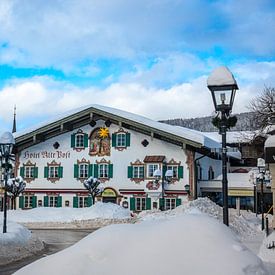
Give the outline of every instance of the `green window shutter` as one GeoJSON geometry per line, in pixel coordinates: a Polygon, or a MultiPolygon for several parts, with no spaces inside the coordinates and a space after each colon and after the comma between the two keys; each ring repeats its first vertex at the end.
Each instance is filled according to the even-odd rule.
{"type": "Polygon", "coordinates": [[[126,133],[126,147],[129,147],[130,145],[130,133],[126,133]]]}
{"type": "Polygon", "coordinates": [[[164,209],[164,198],[160,198],[159,201],[159,207],[160,209],[164,209]]]}
{"type": "Polygon", "coordinates": [[[25,173],[25,168],[24,167],[20,167],[20,175],[23,179],[25,175],[23,174],[25,174],[24,171],[25,173]]]}
{"type": "Polygon", "coordinates": [[[133,178],[133,167],[132,166],[128,166],[128,178],[133,178]]]}
{"type": "Polygon", "coordinates": [[[78,197],[76,196],[74,197],[73,198],[73,208],[78,208],[78,197]]]}
{"type": "Polygon", "coordinates": [[[178,169],[178,176],[179,178],[183,178],[183,166],[179,166],[178,169]]]}
{"type": "Polygon", "coordinates": [[[151,198],[147,197],[146,200],[146,210],[151,210],[151,198]]]}
{"type": "Polygon", "coordinates": [[[181,201],[181,199],[176,199],[176,207],[182,204],[181,201]]]}
{"type": "Polygon", "coordinates": [[[84,147],[87,148],[88,146],[88,134],[84,134],[84,147]]]}
{"type": "Polygon", "coordinates": [[[94,178],[98,178],[98,165],[96,164],[94,164],[94,178]]]}
{"type": "Polygon", "coordinates": [[[79,178],[79,165],[78,164],[74,164],[74,178],[79,178]]]}
{"type": "Polygon", "coordinates": [[[112,147],[116,147],[116,134],[112,134],[112,147]]]}
{"type": "Polygon", "coordinates": [[[130,199],[130,209],[131,211],[135,211],[135,198],[133,197],[131,198],[130,199]]]}
{"type": "Polygon", "coordinates": [[[24,207],[24,196],[20,196],[19,199],[19,208],[23,209],[24,207]]]}
{"type": "Polygon", "coordinates": [[[34,167],[34,178],[38,178],[38,167],[34,167]]]}
{"type": "Polygon", "coordinates": [[[44,207],[48,207],[49,203],[49,199],[48,196],[44,196],[44,207]]]}
{"type": "Polygon", "coordinates": [[[58,196],[57,203],[57,207],[62,207],[62,196],[58,196]]]}
{"type": "Polygon", "coordinates": [[[47,167],[44,167],[44,178],[48,178],[49,176],[49,167],[45,166],[47,167]]]}
{"type": "Polygon", "coordinates": [[[64,167],[60,166],[58,168],[58,177],[61,178],[63,177],[63,168],[64,167]]]}
{"type": "Polygon", "coordinates": [[[36,196],[32,196],[32,208],[36,208],[37,206],[37,197],[36,196]]]}
{"type": "Polygon", "coordinates": [[[75,134],[72,134],[71,137],[71,147],[74,148],[75,146],[75,134]]]}
{"type": "Polygon", "coordinates": [[[93,169],[94,165],[93,164],[89,164],[88,171],[88,177],[92,177],[94,173],[93,174],[93,169]]]}
{"type": "Polygon", "coordinates": [[[162,170],[162,176],[164,179],[165,175],[165,174],[167,170],[167,166],[165,165],[163,165],[162,170]]]}
{"type": "Polygon", "coordinates": [[[140,168],[140,178],[144,178],[144,166],[143,166],[141,167],[140,168]]]}
{"type": "Polygon", "coordinates": [[[87,198],[87,205],[88,207],[92,206],[92,198],[93,197],[89,196],[87,198]]]}
{"type": "Polygon", "coordinates": [[[108,178],[113,178],[113,164],[109,164],[108,167],[109,171],[107,172],[109,172],[108,176],[110,177],[108,178]]]}

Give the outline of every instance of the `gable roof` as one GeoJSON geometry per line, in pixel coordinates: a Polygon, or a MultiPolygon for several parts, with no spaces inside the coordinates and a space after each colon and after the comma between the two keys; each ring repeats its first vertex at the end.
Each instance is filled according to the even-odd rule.
{"type": "Polygon", "coordinates": [[[75,129],[87,124],[93,119],[97,120],[100,119],[110,119],[112,123],[120,124],[123,127],[142,132],[152,136],[158,138],[180,145],[189,145],[198,148],[202,147],[213,148],[221,148],[220,143],[208,137],[201,132],[182,127],[174,126],[155,121],[148,118],[125,111],[105,106],[94,104],[89,105],[78,108],[57,116],[45,122],[25,130],[13,134],[16,140],[16,143],[19,147],[24,145],[27,147],[35,143],[38,143],[44,140],[75,129]]]}

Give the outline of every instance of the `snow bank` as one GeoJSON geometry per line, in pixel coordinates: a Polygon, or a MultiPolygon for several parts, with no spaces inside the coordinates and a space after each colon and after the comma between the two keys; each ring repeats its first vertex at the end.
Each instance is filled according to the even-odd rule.
{"type": "MultiPolygon", "coordinates": [[[[27,257],[38,251],[42,250],[44,248],[44,244],[35,237],[33,237],[31,233],[28,229],[21,225],[13,222],[7,222],[7,233],[3,233],[2,234],[2,229],[0,234],[0,265],[1,265],[27,257]]],[[[1,230],[3,225],[0,220],[0,224],[1,230]]]]}
{"type": "Polygon", "coordinates": [[[16,210],[8,212],[8,216],[9,220],[21,223],[50,222],[71,222],[83,220],[100,219],[117,219],[119,220],[131,218],[130,211],[116,204],[111,203],[107,203],[97,202],[96,204],[90,207],[86,208],[52,208],[46,207],[36,208],[28,210],[16,210]]]}
{"type": "MultiPolygon", "coordinates": [[[[179,206],[172,210],[162,212],[158,210],[148,211],[144,211],[138,216],[138,220],[143,221],[150,220],[154,220],[169,219],[176,216],[181,215],[185,213],[190,213],[195,212],[198,210],[203,213],[220,221],[224,220],[223,219],[223,209],[218,205],[209,199],[207,198],[199,198],[193,201],[187,202],[186,201],[183,205],[179,206]]],[[[251,236],[259,233],[258,222],[260,221],[255,217],[255,213],[244,211],[241,212],[241,216],[238,216],[235,209],[229,209],[229,225],[232,230],[237,233],[240,238],[251,236]]]]}
{"type": "Polygon", "coordinates": [[[127,275],[144,274],[148,275],[187,274],[198,275],[205,274],[221,274],[225,275],[240,274],[267,274],[260,259],[249,250],[244,247],[234,236],[231,230],[216,220],[198,211],[192,213],[178,216],[170,219],[149,221],[136,224],[113,225],[102,228],[89,235],[76,244],[60,252],[37,261],[19,270],[16,274],[24,274],[28,275],[35,274],[102,274],[127,275]]]}
{"type": "Polygon", "coordinates": [[[272,248],[270,247],[268,250],[268,246],[273,246],[273,245],[275,246],[275,231],[274,231],[266,238],[265,238],[263,242],[258,255],[262,260],[266,262],[270,262],[275,263],[275,247],[272,248]]]}
{"type": "Polygon", "coordinates": [[[8,222],[7,225],[7,233],[2,233],[3,224],[1,220],[0,222],[0,226],[1,230],[0,237],[0,242],[1,246],[6,245],[21,244],[25,244],[31,237],[31,233],[28,229],[21,225],[13,222],[8,222]]]}

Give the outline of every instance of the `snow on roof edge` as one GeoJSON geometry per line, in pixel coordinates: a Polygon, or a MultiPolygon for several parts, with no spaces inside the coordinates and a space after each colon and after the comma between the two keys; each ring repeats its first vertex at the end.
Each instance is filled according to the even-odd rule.
{"type": "Polygon", "coordinates": [[[202,145],[209,148],[220,148],[220,143],[208,137],[202,132],[187,128],[183,127],[175,126],[153,120],[143,116],[135,114],[125,111],[114,108],[96,104],[90,104],[77,108],[56,116],[50,119],[39,124],[18,132],[13,134],[15,138],[17,138],[26,135],[39,129],[63,119],[72,115],[79,113],[88,109],[93,108],[102,111],[131,120],[149,127],[158,129],[171,134],[193,141],[202,145]]]}

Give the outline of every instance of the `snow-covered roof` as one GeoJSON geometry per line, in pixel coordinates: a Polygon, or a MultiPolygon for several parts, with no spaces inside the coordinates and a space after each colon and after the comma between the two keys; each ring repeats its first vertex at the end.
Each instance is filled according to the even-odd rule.
{"type": "Polygon", "coordinates": [[[222,66],[215,69],[208,78],[207,81],[207,86],[219,86],[236,85],[237,87],[237,83],[234,77],[227,67],[223,66],[222,66]]]}
{"type": "Polygon", "coordinates": [[[26,135],[31,134],[39,130],[43,131],[43,128],[59,121],[60,122],[67,118],[69,122],[70,117],[76,116],[82,112],[93,113],[104,113],[109,115],[115,118],[120,118],[132,123],[145,126],[153,130],[156,130],[164,132],[175,137],[179,137],[185,139],[191,143],[197,143],[196,147],[204,146],[210,148],[221,148],[220,143],[210,138],[203,133],[198,131],[189,129],[187,128],[174,126],[152,120],[143,116],[142,116],[125,111],[109,107],[96,104],[93,104],[85,106],[70,111],[62,114],[40,124],[25,130],[15,133],[14,135],[16,139],[24,137],[26,135]]]}
{"type": "MultiPolygon", "coordinates": [[[[250,142],[254,139],[257,134],[257,131],[227,131],[226,136],[227,143],[231,144],[234,143],[246,143],[250,142]]],[[[204,132],[202,133],[211,139],[215,140],[217,142],[221,142],[221,135],[217,132],[204,132]]]]}

